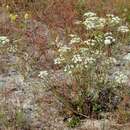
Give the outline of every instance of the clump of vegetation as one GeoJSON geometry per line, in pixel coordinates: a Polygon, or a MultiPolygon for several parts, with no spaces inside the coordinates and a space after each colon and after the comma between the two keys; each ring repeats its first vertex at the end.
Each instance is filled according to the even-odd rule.
{"type": "Polygon", "coordinates": [[[68,125],[68,127],[74,128],[75,127],[79,125],[80,125],[80,119],[77,117],[73,117],[69,119],[67,123],[68,125]]]}
{"type": "Polygon", "coordinates": [[[9,110],[9,109],[6,105],[6,109],[5,107],[3,111],[2,108],[1,110],[2,106],[0,106],[1,111],[0,116],[0,124],[1,124],[0,128],[3,129],[29,129],[31,128],[30,123],[27,119],[26,115],[25,114],[21,109],[21,111],[19,110],[14,110],[16,111],[9,110]]]}
{"type": "MultiPolygon", "coordinates": [[[[70,106],[75,114],[81,115],[85,117],[90,116],[97,115],[102,112],[108,112],[112,111],[117,108],[117,106],[120,102],[122,97],[121,97],[120,93],[125,86],[125,84],[128,80],[128,76],[121,71],[117,71],[112,74],[111,73],[119,60],[117,56],[119,55],[120,51],[118,51],[121,47],[128,43],[129,28],[123,20],[117,16],[112,14],[108,14],[104,17],[98,17],[96,13],[90,12],[86,12],[83,16],[83,21],[77,21],[78,26],[82,26],[84,30],[84,34],[80,35],[81,34],[70,34],[69,36],[70,40],[69,40],[68,44],[59,46],[57,52],[57,57],[54,61],[54,63],[61,68],[63,68],[64,73],[70,77],[74,83],[70,84],[65,88],[69,90],[65,94],[65,99],[68,98],[69,103],[64,103],[66,108],[66,104],[70,104],[70,106]],[[125,36],[125,41],[123,40],[125,36]]],[[[67,102],[67,100],[63,100],[63,102],[67,102]]]]}

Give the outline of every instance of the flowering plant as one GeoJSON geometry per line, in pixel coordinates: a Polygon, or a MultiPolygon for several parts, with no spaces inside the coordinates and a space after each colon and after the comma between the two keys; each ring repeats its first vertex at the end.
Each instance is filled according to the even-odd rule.
{"type": "Polygon", "coordinates": [[[127,75],[126,75],[121,72],[116,73],[118,74],[111,74],[113,70],[113,68],[117,65],[118,61],[118,48],[124,45],[120,42],[124,35],[129,33],[129,27],[125,25],[122,25],[123,21],[122,19],[112,14],[107,14],[105,18],[99,17],[95,13],[91,12],[88,12],[83,15],[84,16],[83,21],[79,22],[78,21],[79,26],[83,26],[86,31],[84,35],[84,38],[78,34],[70,34],[69,36],[70,40],[69,43],[58,48],[57,52],[57,56],[55,60],[54,59],[54,63],[62,68],[65,73],[66,74],[70,76],[76,83],[76,90],[75,94],[72,94],[72,90],[69,96],[71,97],[72,101],[81,103],[79,104],[81,105],[77,105],[77,111],[80,111],[85,114],[88,115],[88,113],[85,113],[85,108],[84,107],[87,101],[86,101],[91,94],[91,99],[89,98],[90,101],[92,106],[92,110],[90,111],[96,111],[109,110],[113,107],[111,99],[114,98],[114,91],[116,91],[119,86],[123,86],[127,81],[128,79],[127,75]],[[108,100],[102,102],[101,97],[102,94],[104,100],[104,96],[103,96],[106,91],[109,91],[107,97],[108,95],[108,100]],[[103,91],[104,93],[101,92],[103,91]]]}

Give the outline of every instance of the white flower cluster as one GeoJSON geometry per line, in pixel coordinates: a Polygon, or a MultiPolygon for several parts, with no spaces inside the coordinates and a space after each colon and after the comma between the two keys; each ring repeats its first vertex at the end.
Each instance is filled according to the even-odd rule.
{"type": "Polygon", "coordinates": [[[96,29],[101,29],[105,27],[106,25],[113,26],[117,25],[121,23],[121,19],[117,16],[116,16],[113,14],[107,14],[105,18],[99,17],[98,17],[96,13],[90,12],[86,12],[84,15],[85,21],[84,19],[83,23],[85,26],[87,30],[96,29]]]}
{"type": "Polygon", "coordinates": [[[106,15],[108,19],[107,23],[108,21],[108,25],[114,26],[119,24],[121,21],[121,19],[117,16],[116,16],[113,14],[108,14],[106,15]]]}
{"type": "Polygon", "coordinates": [[[38,77],[43,78],[48,76],[48,72],[46,71],[40,71],[38,77]]]}
{"type": "Polygon", "coordinates": [[[77,63],[83,62],[82,61],[82,57],[78,54],[74,54],[76,55],[73,55],[72,61],[76,64],[77,63]]]}
{"type": "Polygon", "coordinates": [[[111,32],[108,32],[104,34],[105,38],[104,43],[105,45],[109,45],[115,42],[115,37],[114,39],[111,32]]]}
{"type": "Polygon", "coordinates": [[[58,58],[54,59],[54,64],[61,64],[64,60],[64,58],[62,57],[56,57],[58,58]]]}
{"type": "Polygon", "coordinates": [[[0,36],[0,45],[3,45],[9,42],[9,39],[5,36],[0,36]]]}
{"type": "Polygon", "coordinates": [[[92,39],[89,39],[86,41],[83,42],[88,45],[93,46],[96,44],[96,40],[92,39]]]}
{"type": "Polygon", "coordinates": [[[91,64],[95,62],[97,60],[92,57],[86,57],[84,61],[85,68],[87,68],[89,63],[90,64],[91,64]]]}
{"type": "Polygon", "coordinates": [[[101,29],[105,26],[106,22],[106,19],[105,18],[101,18],[96,15],[96,14],[92,12],[88,12],[84,14],[85,20],[83,23],[85,26],[87,30],[96,29],[101,29]]]}
{"type": "Polygon", "coordinates": [[[71,50],[71,48],[65,45],[63,46],[61,46],[58,51],[58,52],[62,53],[63,52],[69,52],[67,51],[71,50]]]}
{"type": "Polygon", "coordinates": [[[130,31],[129,30],[128,26],[122,26],[118,27],[117,31],[122,33],[126,33],[130,31]]]}
{"type": "Polygon", "coordinates": [[[85,13],[84,14],[85,19],[86,18],[91,17],[95,17],[96,15],[96,13],[92,12],[87,12],[85,13]]]}
{"type": "Polygon", "coordinates": [[[116,82],[122,84],[122,83],[126,83],[128,80],[128,76],[123,73],[124,72],[118,71],[114,73],[114,78],[116,82]]]}
{"type": "Polygon", "coordinates": [[[70,37],[71,37],[70,44],[78,43],[82,42],[81,41],[80,37],[79,37],[76,35],[71,34],[70,37]]]}

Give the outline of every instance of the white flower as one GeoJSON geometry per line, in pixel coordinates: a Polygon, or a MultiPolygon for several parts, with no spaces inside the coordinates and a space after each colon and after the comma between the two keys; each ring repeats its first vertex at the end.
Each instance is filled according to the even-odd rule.
{"type": "Polygon", "coordinates": [[[87,30],[96,29],[101,29],[105,26],[106,20],[104,18],[100,18],[96,16],[94,17],[90,17],[86,18],[84,22],[82,23],[85,25],[87,30]]]}
{"type": "Polygon", "coordinates": [[[118,27],[117,31],[120,32],[125,33],[129,32],[129,28],[126,26],[122,26],[118,27]]]}
{"type": "Polygon", "coordinates": [[[92,57],[86,57],[84,61],[85,66],[87,64],[91,64],[95,62],[96,60],[92,57]]]}
{"type": "Polygon", "coordinates": [[[96,28],[96,26],[95,21],[97,20],[94,20],[86,19],[83,23],[86,27],[87,30],[90,30],[96,28]]]}
{"type": "Polygon", "coordinates": [[[106,19],[104,18],[99,18],[97,22],[98,22],[97,27],[98,29],[102,29],[105,25],[106,23],[106,19]]]}
{"type": "Polygon", "coordinates": [[[67,52],[67,51],[71,50],[71,48],[66,46],[65,44],[64,46],[60,47],[58,51],[61,53],[62,52],[67,52]]]}
{"type": "Polygon", "coordinates": [[[4,45],[5,44],[9,42],[9,39],[5,36],[0,36],[0,44],[4,45]]]}
{"type": "Polygon", "coordinates": [[[104,35],[105,37],[114,35],[111,33],[113,32],[106,32],[104,35]]]}
{"type": "Polygon", "coordinates": [[[106,19],[104,18],[96,17],[98,16],[94,13],[92,12],[88,12],[84,14],[85,19],[83,23],[86,27],[87,30],[96,29],[101,29],[105,26],[106,22],[106,19]]]}
{"type": "Polygon", "coordinates": [[[73,37],[70,42],[70,44],[76,43],[80,43],[81,40],[80,37],[73,37]]]}
{"type": "Polygon", "coordinates": [[[78,54],[74,55],[73,56],[72,60],[75,64],[76,63],[82,62],[82,57],[78,54]]]}
{"type": "Polygon", "coordinates": [[[83,16],[86,17],[92,17],[96,16],[96,13],[90,12],[86,12],[86,14],[85,12],[83,16]]]}
{"type": "Polygon", "coordinates": [[[114,39],[111,32],[108,32],[104,34],[105,38],[104,43],[105,45],[109,45],[115,42],[115,37],[114,39]]]}
{"type": "Polygon", "coordinates": [[[110,39],[105,39],[104,44],[106,45],[110,45],[112,43],[110,39]]]}
{"type": "Polygon", "coordinates": [[[121,21],[121,19],[119,17],[112,14],[108,14],[106,15],[108,19],[108,25],[113,26],[114,26],[120,23],[121,21]]]}
{"type": "Polygon", "coordinates": [[[106,14],[107,17],[114,17],[114,14],[106,14]]]}
{"type": "Polygon", "coordinates": [[[78,36],[74,34],[70,34],[68,35],[72,38],[76,37],[78,36]]]}
{"type": "Polygon", "coordinates": [[[61,64],[64,60],[65,59],[61,57],[57,57],[59,58],[54,59],[54,64],[61,64]]]}
{"type": "Polygon", "coordinates": [[[48,76],[48,72],[46,71],[40,71],[38,77],[43,78],[47,76],[48,76]]]}
{"type": "Polygon", "coordinates": [[[90,39],[86,40],[88,41],[84,41],[85,44],[93,46],[96,44],[96,40],[90,39]]]}

